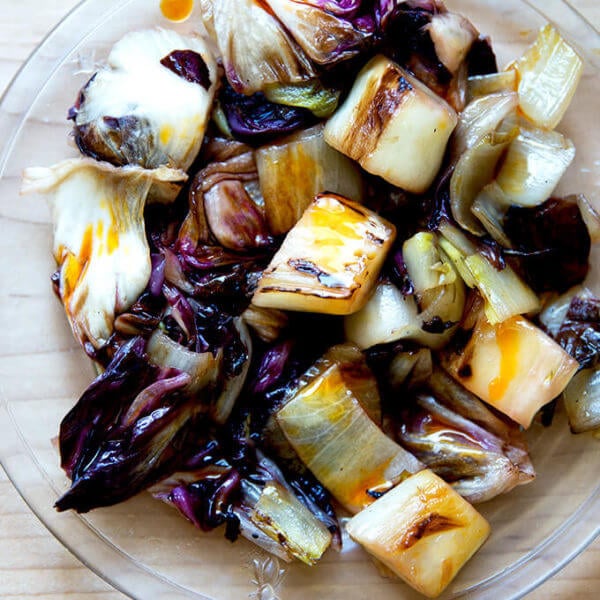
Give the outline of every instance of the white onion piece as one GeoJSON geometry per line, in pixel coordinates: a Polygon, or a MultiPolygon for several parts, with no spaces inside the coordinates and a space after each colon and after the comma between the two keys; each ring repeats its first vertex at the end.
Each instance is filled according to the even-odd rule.
{"type": "Polygon", "coordinates": [[[470,102],[460,114],[458,122],[450,143],[450,155],[454,162],[462,155],[464,151],[473,146],[486,135],[494,131],[505,118],[515,111],[518,104],[518,95],[513,92],[503,92],[480,97],[470,102]]]}
{"type": "Polygon", "coordinates": [[[480,222],[472,212],[472,206],[478,194],[493,179],[499,160],[515,136],[516,132],[509,134],[490,133],[481,138],[461,155],[456,165],[450,181],[450,204],[453,218],[466,230],[476,235],[483,235],[485,230],[480,222]]]}
{"type": "Polygon", "coordinates": [[[571,140],[557,132],[522,128],[520,133],[509,147],[503,165],[495,179],[511,204],[527,207],[536,206],[546,201],[551,195],[556,186],[575,156],[575,148],[571,140]]]}
{"type": "Polygon", "coordinates": [[[563,398],[565,407],[568,417],[571,430],[574,433],[581,433],[594,430],[600,428],[600,369],[585,369],[576,374],[563,392],[563,398]]]}
{"type": "Polygon", "coordinates": [[[160,367],[177,369],[188,374],[192,378],[186,387],[189,392],[194,393],[210,384],[215,383],[219,373],[222,357],[220,351],[215,357],[211,352],[201,353],[193,352],[171,339],[158,328],[149,339],[146,351],[151,361],[160,367]]]}

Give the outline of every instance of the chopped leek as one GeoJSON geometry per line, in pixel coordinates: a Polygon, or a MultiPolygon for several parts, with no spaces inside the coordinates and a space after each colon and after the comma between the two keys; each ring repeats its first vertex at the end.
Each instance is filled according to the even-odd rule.
{"type": "MultiPolygon", "coordinates": [[[[483,138],[495,132],[502,122],[515,113],[518,103],[518,98],[516,94],[511,92],[501,92],[480,97],[471,101],[460,114],[457,126],[452,137],[450,145],[452,159],[456,160],[467,150],[475,145],[483,138]]],[[[508,134],[510,130],[502,132],[508,134]]]]}
{"type": "Polygon", "coordinates": [[[394,226],[372,211],[334,194],[322,194],[315,199],[286,237],[261,278],[252,301],[256,306],[299,311],[308,311],[330,314],[350,314],[359,310],[367,301],[395,235],[394,226]]]}
{"type": "Polygon", "coordinates": [[[385,435],[370,418],[353,391],[347,384],[339,365],[335,364],[294,392],[290,400],[278,411],[276,418],[286,437],[301,459],[317,478],[348,511],[356,513],[371,503],[382,493],[387,491],[404,478],[422,468],[420,462],[385,435]]]}
{"type": "Polygon", "coordinates": [[[486,520],[465,500],[445,482],[431,471],[426,469],[408,478],[349,521],[346,528],[351,538],[363,546],[372,555],[419,592],[431,598],[439,596],[464,565],[486,540],[490,532],[490,527],[486,520]]]}
{"type": "MultiPolygon", "coordinates": [[[[252,521],[262,532],[282,546],[289,555],[296,558],[309,565],[314,565],[321,557],[331,543],[331,534],[327,529],[296,497],[292,492],[277,482],[271,481],[265,485],[250,512],[250,517],[252,521]]],[[[243,490],[252,484],[244,482],[242,486],[243,490]]],[[[247,497],[251,494],[246,492],[247,497]]]]}
{"type": "Polygon", "coordinates": [[[456,164],[450,183],[450,201],[453,218],[464,228],[473,234],[480,235],[486,233],[480,222],[476,219],[472,212],[472,206],[479,193],[485,185],[490,183],[495,174],[497,165],[505,151],[515,136],[516,132],[512,134],[489,133],[480,139],[463,153],[456,164]]]}
{"type": "Polygon", "coordinates": [[[325,139],[327,143],[358,162],[367,172],[380,176],[392,184],[415,193],[422,193],[430,186],[440,168],[448,140],[457,123],[457,114],[447,103],[406,71],[390,60],[382,56],[376,56],[360,72],[348,97],[327,123],[325,130],[325,139]]]}
{"type": "Polygon", "coordinates": [[[319,125],[292,135],[276,142],[259,148],[255,154],[262,195],[264,199],[266,216],[271,232],[276,235],[287,233],[301,217],[304,211],[318,194],[325,192],[335,193],[357,202],[361,202],[363,195],[363,182],[357,165],[325,143],[323,136],[323,126],[319,125]]]}
{"type": "Polygon", "coordinates": [[[456,279],[456,273],[450,264],[441,260],[437,242],[436,235],[430,232],[419,232],[404,242],[402,249],[403,258],[411,281],[416,292],[421,293],[440,286],[454,283],[456,279]]]}
{"type": "Polygon", "coordinates": [[[462,232],[448,223],[440,225],[440,232],[443,237],[440,241],[440,245],[450,258],[468,287],[476,287],[485,299],[485,312],[488,319],[492,324],[497,324],[516,315],[529,313],[539,309],[539,300],[537,296],[519,277],[509,265],[504,266],[501,270],[496,268],[487,258],[478,252],[474,244],[468,240],[462,232]]]}
{"type": "Polygon", "coordinates": [[[468,78],[468,92],[469,100],[482,96],[504,92],[516,92],[517,88],[517,82],[516,73],[513,69],[484,75],[472,76],[468,78]]]}
{"type": "Polygon", "coordinates": [[[525,116],[538,126],[547,129],[554,129],[561,120],[569,105],[576,89],[583,70],[583,61],[571,45],[565,41],[555,27],[549,24],[541,29],[535,42],[520,58],[508,67],[516,70],[518,82],[519,105],[525,116]]]}
{"type": "Polygon", "coordinates": [[[462,316],[465,300],[464,285],[452,263],[439,248],[436,234],[421,231],[403,244],[403,255],[409,277],[415,289],[416,296],[404,296],[396,286],[388,282],[380,282],[363,310],[345,318],[345,337],[362,349],[403,339],[410,339],[437,350],[448,342],[462,316]]]}
{"type": "Polygon", "coordinates": [[[460,352],[443,355],[443,365],[450,374],[470,391],[527,429],[538,410],[561,393],[580,366],[562,348],[540,329],[519,315],[494,325],[486,319],[479,319],[465,348],[460,352]]]}
{"type": "Polygon", "coordinates": [[[536,206],[546,201],[550,196],[575,156],[575,147],[569,139],[557,132],[532,129],[522,127],[518,136],[511,142],[501,168],[496,178],[497,183],[504,193],[511,204],[522,206],[536,206]]]}

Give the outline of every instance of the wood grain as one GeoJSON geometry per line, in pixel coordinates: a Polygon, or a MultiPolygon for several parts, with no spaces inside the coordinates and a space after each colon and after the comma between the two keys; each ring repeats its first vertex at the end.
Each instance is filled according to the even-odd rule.
{"type": "MultiPolygon", "coordinates": [[[[4,600],[23,600],[29,598],[41,598],[48,600],[70,598],[102,600],[116,600],[124,597],[74,558],[44,527],[30,511],[8,479],[4,471],[0,468],[0,597],[4,600]]],[[[0,0],[0,92],[3,91],[24,60],[47,32],[72,8],[77,4],[77,0],[0,0]]],[[[597,540],[590,548],[540,588],[528,596],[529,600],[569,599],[588,600],[596,599],[600,593],[600,540],[597,540]]],[[[600,3],[596,0],[571,0],[571,4],[595,24],[600,26],[600,3]]]]}

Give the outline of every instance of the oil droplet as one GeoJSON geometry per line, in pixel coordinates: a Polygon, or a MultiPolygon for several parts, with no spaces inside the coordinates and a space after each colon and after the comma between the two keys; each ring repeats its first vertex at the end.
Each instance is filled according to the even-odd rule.
{"type": "Polygon", "coordinates": [[[160,7],[162,14],[168,19],[175,22],[180,22],[185,20],[190,16],[193,9],[194,0],[161,0],[160,7]]]}

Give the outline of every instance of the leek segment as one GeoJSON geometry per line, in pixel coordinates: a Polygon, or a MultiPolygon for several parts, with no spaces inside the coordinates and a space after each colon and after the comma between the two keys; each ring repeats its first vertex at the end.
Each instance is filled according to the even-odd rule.
{"type": "Polygon", "coordinates": [[[323,126],[315,126],[258,149],[255,154],[261,190],[264,200],[266,217],[271,231],[274,235],[285,234],[293,227],[316,196],[326,191],[338,194],[356,202],[361,202],[363,197],[363,187],[362,178],[356,165],[346,157],[326,144],[323,137],[323,126]]]}
{"type": "Polygon", "coordinates": [[[372,503],[379,494],[386,492],[409,475],[421,469],[423,464],[385,435],[371,419],[354,392],[348,385],[339,365],[335,364],[296,391],[287,404],[277,412],[276,418],[286,437],[301,459],[317,478],[348,511],[355,513],[372,503]]]}
{"type": "Polygon", "coordinates": [[[519,277],[510,266],[506,265],[500,271],[486,258],[477,252],[476,246],[457,228],[446,222],[439,226],[443,237],[440,241],[440,246],[450,258],[467,286],[477,288],[485,300],[485,314],[491,324],[498,324],[516,315],[537,311],[540,306],[538,297],[519,277]]]}
{"type": "Polygon", "coordinates": [[[519,135],[511,142],[496,180],[510,204],[527,207],[536,206],[546,201],[550,196],[575,156],[575,148],[571,140],[557,132],[521,127],[519,135]]]}
{"type": "Polygon", "coordinates": [[[470,100],[483,96],[504,92],[516,92],[517,88],[517,79],[515,70],[509,70],[483,75],[477,75],[468,78],[468,96],[470,100]]]}
{"type": "Polygon", "coordinates": [[[423,193],[431,184],[440,168],[448,140],[457,123],[457,114],[447,103],[406,71],[390,60],[382,56],[376,56],[360,72],[348,97],[327,123],[325,130],[325,139],[327,143],[356,161],[369,173],[380,176],[392,184],[414,193],[423,193]]]}
{"type": "Polygon", "coordinates": [[[552,25],[548,24],[541,29],[535,42],[523,55],[519,60],[509,66],[517,72],[520,108],[527,118],[540,127],[551,130],[558,125],[569,105],[574,94],[583,71],[583,61],[574,49],[566,42],[552,25]]]}
{"type": "Polygon", "coordinates": [[[288,554],[311,566],[319,560],[331,543],[332,536],[326,527],[287,489],[275,481],[271,481],[266,484],[250,514],[252,521],[269,537],[281,545],[288,554]]]}
{"type": "Polygon", "coordinates": [[[363,349],[403,339],[410,339],[430,348],[439,349],[448,342],[462,316],[465,302],[465,292],[464,285],[452,263],[440,249],[437,236],[429,232],[419,232],[404,242],[402,251],[407,271],[416,295],[404,296],[396,286],[386,281],[380,282],[362,310],[347,317],[344,322],[346,338],[363,349]]]}
{"type": "Polygon", "coordinates": [[[252,302],[259,307],[342,315],[358,311],[367,301],[395,235],[395,227],[372,211],[334,194],[324,194],[318,196],[306,210],[300,220],[287,235],[280,248],[263,274],[252,302]]]}
{"type": "Polygon", "coordinates": [[[462,567],[486,540],[490,532],[489,524],[474,508],[446,483],[431,471],[426,469],[408,478],[348,522],[346,528],[351,538],[360,544],[372,555],[419,592],[431,598],[439,596],[462,567]]]}
{"type": "Polygon", "coordinates": [[[516,316],[494,325],[485,319],[479,319],[467,344],[462,352],[443,356],[443,365],[450,374],[467,389],[527,429],[540,408],[561,394],[579,367],[577,361],[570,357],[562,348],[540,329],[522,317],[516,316]]]}

